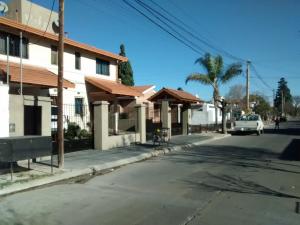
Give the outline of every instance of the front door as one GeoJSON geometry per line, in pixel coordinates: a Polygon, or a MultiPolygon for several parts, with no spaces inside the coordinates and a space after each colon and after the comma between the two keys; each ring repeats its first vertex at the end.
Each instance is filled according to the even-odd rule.
{"type": "Polygon", "coordinates": [[[41,122],[42,107],[40,106],[24,106],[24,135],[41,135],[41,122]]]}

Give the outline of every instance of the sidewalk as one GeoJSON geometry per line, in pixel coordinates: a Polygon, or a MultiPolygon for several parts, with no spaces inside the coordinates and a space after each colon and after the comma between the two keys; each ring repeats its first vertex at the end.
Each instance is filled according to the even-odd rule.
{"type": "MultiPolygon", "coordinates": [[[[50,161],[44,161],[40,163],[31,163],[31,169],[27,170],[27,161],[18,162],[19,167],[14,169],[13,181],[11,181],[9,171],[7,170],[0,170],[0,196],[9,194],[61,181],[85,175],[91,175],[105,171],[128,164],[148,159],[152,157],[165,154],[173,151],[177,151],[196,145],[200,145],[210,141],[230,136],[216,133],[204,133],[185,136],[174,136],[168,146],[159,146],[153,147],[152,143],[148,143],[143,145],[135,145],[103,151],[95,150],[87,150],[69,153],[65,154],[65,162],[63,171],[55,167],[54,166],[54,171],[51,175],[50,161]]],[[[54,156],[54,164],[57,164],[57,158],[54,156]]]]}

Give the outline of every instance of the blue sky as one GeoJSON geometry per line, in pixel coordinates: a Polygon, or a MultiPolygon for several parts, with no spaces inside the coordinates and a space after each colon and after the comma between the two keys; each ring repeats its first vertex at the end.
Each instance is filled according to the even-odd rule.
{"type": "MultiPolygon", "coordinates": [[[[259,73],[272,88],[277,89],[277,82],[281,76],[286,77],[289,86],[293,95],[300,95],[300,75],[299,71],[300,65],[300,0],[294,0],[185,0],[153,0],[192,27],[196,35],[204,37],[211,43],[224,49],[232,54],[241,58],[251,60],[259,73]]],[[[69,33],[69,37],[78,41],[93,45],[102,49],[118,53],[120,43],[124,43],[126,47],[126,53],[133,66],[135,81],[137,85],[150,84],[156,85],[158,90],[162,87],[182,88],[208,101],[212,95],[212,88],[195,83],[185,84],[185,77],[192,72],[201,72],[199,65],[195,65],[194,61],[201,56],[185,46],[164,32],[133,10],[127,7],[122,0],[65,0],[65,30],[69,33]]],[[[259,91],[268,96],[272,97],[272,90],[260,82],[251,71],[251,91],[259,91]]],[[[245,84],[245,76],[241,76],[221,88],[221,94],[226,94],[230,86],[241,83],[245,84]]],[[[52,0],[34,0],[32,1],[51,8],[52,0]]],[[[205,51],[215,53],[207,47],[198,43],[205,51]]],[[[236,61],[224,57],[225,63],[231,63],[236,61]]],[[[148,4],[148,0],[142,0],[148,4]]]]}

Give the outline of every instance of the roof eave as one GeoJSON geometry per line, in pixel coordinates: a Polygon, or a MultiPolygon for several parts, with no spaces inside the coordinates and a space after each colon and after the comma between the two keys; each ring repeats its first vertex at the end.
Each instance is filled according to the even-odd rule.
{"type": "MultiPolygon", "coordinates": [[[[16,21],[11,20],[3,17],[0,17],[0,25],[7,26],[25,32],[53,41],[58,41],[58,35],[53,34],[31,27],[25,25],[16,21]]],[[[123,62],[125,62],[129,60],[125,57],[121,56],[98,48],[81,43],[68,38],[64,38],[65,45],[68,45],[77,48],[97,54],[102,55],[109,58],[123,62]]]]}

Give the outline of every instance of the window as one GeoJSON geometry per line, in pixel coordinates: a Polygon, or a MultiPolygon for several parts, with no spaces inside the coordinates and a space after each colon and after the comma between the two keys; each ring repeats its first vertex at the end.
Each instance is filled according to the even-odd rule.
{"type": "Polygon", "coordinates": [[[81,68],[81,54],[79,52],[75,52],[75,69],[80,70],[81,68]]]}
{"type": "Polygon", "coordinates": [[[83,98],[75,98],[75,114],[78,115],[83,115],[83,98]]]}
{"type": "MultiPolygon", "coordinates": [[[[15,35],[2,32],[0,32],[0,53],[3,54],[7,54],[7,35],[9,38],[9,55],[11,56],[20,57],[20,37],[15,35]]],[[[28,58],[28,39],[23,37],[22,40],[22,58],[28,58]]]]}
{"type": "Polygon", "coordinates": [[[7,44],[6,44],[7,42],[7,38],[5,34],[1,33],[0,34],[0,53],[2,54],[6,54],[7,50],[7,44]]]}
{"type": "Polygon", "coordinates": [[[96,73],[99,74],[105,75],[109,75],[109,62],[99,59],[96,59],[96,73]]]}
{"type": "Polygon", "coordinates": [[[53,65],[57,65],[58,63],[58,51],[57,46],[51,46],[51,64],[53,65]]]}

